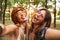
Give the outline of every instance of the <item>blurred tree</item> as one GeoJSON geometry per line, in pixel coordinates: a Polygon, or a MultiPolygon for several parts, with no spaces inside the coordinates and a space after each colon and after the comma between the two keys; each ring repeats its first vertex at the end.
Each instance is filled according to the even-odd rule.
{"type": "Polygon", "coordinates": [[[47,8],[52,8],[52,5],[48,4],[50,1],[52,4],[52,0],[41,0],[40,2],[43,4],[40,6],[47,8]]]}
{"type": "Polygon", "coordinates": [[[7,0],[7,7],[9,8],[9,12],[10,14],[10,9],[12,6],[11,1],[7,0]]]}
{"type": "Polygon", "coordinates": [[[0,0],[0,21],[2,21],[2,12],[3,14],[2,9],[2,4],[3,0],[0,0]]]}
{"type": "Polygon", "coordinates": [[[59,20],[60,18],[60,9],[59,7],[58,16],[59,14],[59,20]]]}
{"type": "Polygon", "coordinates": [[[3,19],[3,24],[5,24],[5,13],[7,5],[7,0],[4,0],[4,4],[5,2],[4,7],[3,19]]]}
{"type": "Polygon", "coordinates": [[[60,7],[59,10],[58,15],[60,15],[60,7]]]}
{"type": "Polygon", "coordinates": [[[47,5],[48,0],[45,0],[45,8],[48,8],[47,5]]]}
{"type": "Polygon", "coordinates": [[[42,3],[41,7],[47,7],[47,0],[40,0],[41,5],[42,3]]]}
{"type": "Polygon", "coordinates": [[[40,0],[34,0],[34,5],[38,5],[40,2],[40,0]]]}
{"type": "Polygon", "coordinates": [[[56,29],[56,0],[54,0],[54,3],[53,4],[55,5],[54,10],[54,26],[56,29]]]}
{"type": "Polygon", "coordinates": [[[52,5],[55,2],[51,0],[49,0],[49,2],[48,2],[49,4],[48,4],[48,8],[52,9],[53,7],[52,5]],[[50,2],[50,3],[49,2],[50,2]],[[51,3],[52,3],[52,4],[51,3]]]}

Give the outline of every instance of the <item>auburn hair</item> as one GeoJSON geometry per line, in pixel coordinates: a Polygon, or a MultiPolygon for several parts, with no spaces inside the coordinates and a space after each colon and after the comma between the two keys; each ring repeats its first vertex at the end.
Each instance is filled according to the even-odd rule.
{"type": "Polygon", "coordinates": [[[13,8],[11,15],[11,18],[14,23],[15,24],[19,23],[17,17],[17,12],[20,11],[24,11],[25,9],[24,8],[20,6],[21,7],[17,7],[13,8]]]}

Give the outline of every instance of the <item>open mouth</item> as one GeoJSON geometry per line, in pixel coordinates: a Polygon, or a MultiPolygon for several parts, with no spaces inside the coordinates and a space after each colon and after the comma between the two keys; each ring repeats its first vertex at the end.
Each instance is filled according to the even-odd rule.
{"type": "Polygon", "coordinates": [[[37,21],[38,20],[35,16],[34,19],[34,21],[37,21]]]}

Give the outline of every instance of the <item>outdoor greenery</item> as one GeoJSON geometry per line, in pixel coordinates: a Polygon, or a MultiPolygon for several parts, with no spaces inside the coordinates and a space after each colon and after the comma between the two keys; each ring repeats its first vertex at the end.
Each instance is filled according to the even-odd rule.
{"type": "Polygon", "coordinates": [[[36,5],[37,8],[38,6],[40,7],[45,7],[54,11],[50,11],[52,12],[53,15],[54,13],[54,22],[59,19],[60,19],[60,10],[60,8],[58,12],[56,9],[56,0],[0,0],[0,20],[1,20],[4,21],[5,17],[11,16],[9,15],[11,11],[10,10],[15,7],[18,6],[24,6],[26,8],[27,6],[28,5],[33,4],[31,5],[36,5]],[[8,6],[8,9],[9,11],[8,10],[9,14],[6,14],[6,10],[8,6]],[[58,18],[56,18],[56,14],[59,16],[58,18]],[[26,5],[24,5],[24,4],[25,4],[26,5]],[[58,13],[56,13],[56,12],[57,12],[58,13]],[[3,17],[3,20],[2,19],[3,17]],[[40,5],[40,6],[39,6],[39,5],[40,5]]]}
{"type": "MultiPolygon", "coordinates": [[[[29,8],[31,5],[30,4],[34,5],[35,6],[36,4],[36,8],[39,8],[44,7],[48,9],[50,9],[51,13],[54,14],[54,21],[53,19],[54,23],[53,21],[52,25],[54,28],[54,24],[58,29],[60,25],[60,7],[58,11],[56,8],[56,0],[0,0],[0,23],[3,22],[2,23],[7,25],[12,23],[13,23],[11,20],[10,15],[13,8],[18,6],[22,6],[26,8],[27,8],[27,6],[29,8]],[[30,6],[29,7],[28,6],[28,5],[30,6]],[[6,20],[7,18],[7,22],[6,20]],[[51,12],[51,10],[52,10],[52,11],[51,12]],[[56,16],[56,14],[57,14],[57,15],[56,16]],[[58,16],[58,17],[57,18],[57,16],[58,16]],[[2,19],[3,19],[4,20],[2,20],[2,19]],[[8,21],[8,24],[7,23],[8,21]],[[59,22],[59,23],[58,24],[58,22],[59,22]]],[[[29,15],[30,15],[30,14],[29,13],[29,15]]]]}

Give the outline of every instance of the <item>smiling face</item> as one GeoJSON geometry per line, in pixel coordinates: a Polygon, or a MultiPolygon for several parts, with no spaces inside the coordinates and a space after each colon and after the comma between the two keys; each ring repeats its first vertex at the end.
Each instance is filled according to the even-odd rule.
{"type": "Polygon", "coordinates": [[[33,15],[32,19],[32,23],[37,24],[42,23],[40,22],[44,21],[45,16],[46,12],[45,10],[42,10],[37,12],[33,15]]]}
{"type": "Polygon", "coordinates": [[[19,6],[21,7],[17,7],[12,10],[11,16],[12,20],[14,23],[15,24],[19,24],[27,21],[28,20],[27,17],[27,12],[26,11],[23,7],[19,6]]]}
{"type": "Polygon", "coordinates": [[[17,20],[20,22],[26,22],[27,20],[27,13],[23,11],[18,11],[17,14],[17,20]]]}

